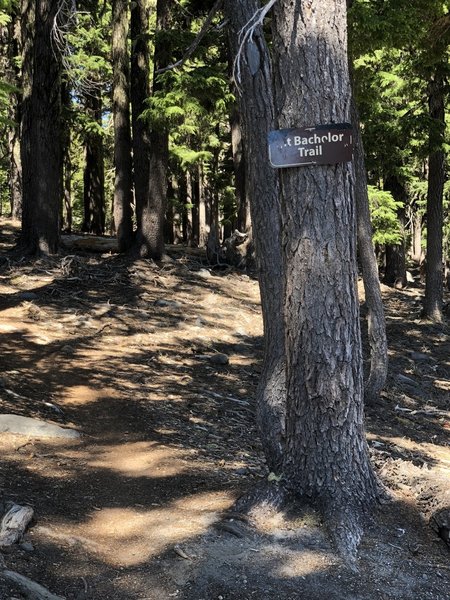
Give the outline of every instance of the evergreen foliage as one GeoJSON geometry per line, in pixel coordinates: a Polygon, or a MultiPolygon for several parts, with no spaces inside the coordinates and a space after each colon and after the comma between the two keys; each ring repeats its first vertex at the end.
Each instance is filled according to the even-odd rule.
{"type": "Polygon", "coordinates": [[[394,199],[391,192],[381,190],[369,184],[368,189],[373,231],[373,239],[374,243],[379,245],[392,244],[392,245],[400,243],[402,236],[397,216],[398,209],[403,207],[403,203],[394,199]]]}
{"type": "MultiPolygon", "coordinates": [[[[437,0],[355,0],[349,13],[351,55],[354,63],[354,78],[357,101],[362,123],[375,234],[374,241],[378,244],[394,243],[400,234],[394,222],[399,203],[381,192],[387,179],[394,176],[408,193],[404,208],[411,224],[415,215],[421,215],[426,228],[428,156],[438,145],[447,153],[449,145],[448,132],[442,137],[442,126],[431,120],[428,111],[428,78],[438,67],[444,80],[448,80],[448,46],[450,39],[449,3],[437,0]],[[428,135],[435,127],[436,135],[428,135]]],[[[229,119],[234,100],[230,87],[228,44],[220,14],[210,30],[183,66],[157,75],[155,89],[142,116],[149,128],[168,128],[170,151],[169,195],[172,207],[180,216],[192,208],[192,198],[186,198],[183,181],[200,168],[203,174],[204,193],[208,199],[216,198],[222,218],[230,222],[237,209],[235,195],[229,119]]],[[[71,133],[70,147],[73,215],[75,228],[82,224],[84,148],[87,137],[96,132],[102,136],[105,148],[106,214],[110,223],[114,173],[113,156],[113,133],[111,121],[111,3],[94,0],[81,0],[65,31],[64,67],[66,79],[70,88],[70,107],[65,107],[65,126],[71,133]],[[86,99],[93,90],[101,92],[103,115],[101,120],[94,120],[86,108],[86,99]]],[[[205,18],[214,4],[214,0],[180,0],[173,3],[171,28],[159,33],[174,62],[181,59],[200,31],[205,18]]],[[[3,61],[0,72],[0,179],[3,207],[8,201],[8,132],[13,125],[10,107],[11,96],[19,91],[6,77],[3,61]]],[[[17,8],[16,0],[0,0],[0,30],[8,26],[17,8]]],[[[155,43],[156,0],[149,0],[150,30],[145,34],[151,46],[155,43]]],[[[450,222],[445,208],[444,247],[448,257],[450,222]]],[[[8,56],[8,60],[20,63],[20,58],[8,56]]]]}

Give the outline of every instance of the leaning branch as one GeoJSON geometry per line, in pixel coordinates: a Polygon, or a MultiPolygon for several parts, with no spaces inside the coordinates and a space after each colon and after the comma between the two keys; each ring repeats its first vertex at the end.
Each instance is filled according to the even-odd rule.
{"type": "Polygon", "coordinates": [[[189,59],[198,47],[210,28],[213,20],[216,14],[220,9],[223,3],[223,0],[217,0],[213,7],[211,9],[201,29],[192,43],[188,48],[182,58],[176,62],[165,67],[157,70],[155,73],[159,75],[170,70],[172,70],[181,66],[189,59]]]}
{"type": "Polygon", "coordinates": [[[262,26],[265,18],[268,13],[278,0],[269,0],[264,6],[257,10],[245,26],[243,27],[239,33],[239,47],[234,61],[233,72],[234,80],[238,89],[241,81],[241,61],[245,45],[252,42],[255,31],[259,26],[262,26]]]}

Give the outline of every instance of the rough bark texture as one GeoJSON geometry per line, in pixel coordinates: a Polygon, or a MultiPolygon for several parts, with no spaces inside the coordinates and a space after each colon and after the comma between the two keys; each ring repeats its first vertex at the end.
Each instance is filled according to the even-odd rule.
{"type": "Polygon", "coordinates": [[[445,122],[444,78],[437,74],[429,83],[429,112],[432,123],[430,127],[430,147],[427,204],[427,241],[426,264],[426,278],[424,308],[424,316],[438,323],[443,322],[443,193],[445,178],[445,156],[442,144],[444,140],[445,122]]]}
{"type": "MultiPolygon", "coordinates": [[[[281,220],[279,198],[278,174],[268,165],[267,132],[273,128],[274,113],[269,54],[262,30],[258,28],[244,50],[242,57],[240,89],[238,97],[243,129],[248,191],[250,200],[253,235],[256,251],[263,314],[265,347],[264,360],[257,393],[258,422],[267,462],[272,471],[280,473],[282,462],[286,395],[285,386],[284,331],[281,237],[281,220]]],[[[238,48],[238,34],[261,5],[257,0],[236,3],[231,0],[226,0],[225,8],[229,21],[231,44],[235,55],[238,48]]]]}
{"type": "Polygon", "coordinates": [[[102,235],[105,231],[105,187],[104,164],[103,136],[101,132],[102,112],[102,103],[100,89],[95,89],[85,96],[85,111],[91,122],[88,130],[85,134],[85,163],[83,176],[84,186],[83,194],[84,198],[84,217],[82,231],[102,235]]]}
{"type": "Polygon", "coordinates": [[[131,247],[133,239],[132,210],[133,194],[131,134],[129,100],[129,60],[127,48],[128,28],[128,13],[126,0],[114,0],[112,10],[112,52],[113,74],[113,100],[114,144],[115,182],[114,193],[114,220],[120,253],[126,251],[131,247]]]}
{"type": "Polygon", "coordinates": [[[243,233],[249,233],[251,229],[250,204],[246,182],[247,178],[246,174],[245,155],[244,144],[239,112],[235,109],[232,113],[230,120],[233,162],[235,179],[237,214],[236,222],[232,227],[243,233]]]}
{"type": "MultiPolygon", "coordinates": [[[[378,495],[377,481],[370,463],[363,422],[363,391],[362,358],[357,290],[356,245],[356,218],[353,194],[353,170],[350,162],[334,165],[285,169],[281,173],[285,286],[287,412],[284,469],[286,484],[293,492],[318,504],[332,523],[333,534],[342,552],[352,555],[356,549],[361,532],[357,516],[374,502],[378,495]]],[[[345,0],[281,0],[275,5],[274,36],[274,73],[276,107],[279,128],[349,121],[351,93],[348,73],[345,0]]]]}
{"type": "Polygon", "coordinates": [[[59,230],[60,202],[62,195],[62,155],[61,128],[60,61],[52,41],[52,30],[58,7],[58,0],[22,0],[22,45],[23,49],[22,78],[23,98],[21,132],[21,149],[23,200],[22,229],[19,246],[24,252],[32,254],[57,252],[59,243],[59,230]]]}
{"type": "MultiPolygon", "coordinates": [[[[150,151],[149,164],[148,197],[140,214],[140,225],[137,235],[137,247],[140,255],[158,259],[164,254],[164,220],[167,197],[167,188],[168,184],[167,173],[169,154],[168,144],[169,138],[168,131],[164,124],[153,124],[149,134],[150,151]]],[[[154,59],[154,65],[155,71],[168,65],[171,57],[167,42],[161,34],[168,29],[170,25],[171,11],[173,0],[157,0],[157,17],[154,59]]],[[[155,74],[153,85],[153,94],[161,88],[161,82],[155,74]]]]}
{"type": "Polygon", "coordinates": [[[365,386],[365,402],[372,402],[377,399],[386,382],[388,367],[388,354],[385,319],[376,258],[372,238],[373,234],[370,215],[364,152],[358,112],[354,101],[352,101],[351,112],[354,135],[354,161],[355,179],[354,192],[356,201],[358,250],[362,268],[363,281],[365,292],[365,300],[368,313],[367,318],[368,334],[370,349],[370,371],[365,386]]]}
{"type": "Polygon", "coordinates": [[[150,83],[149,79],[150,67],[150,54],[148,42],[149,22],[148,0],[138,0],[131,5],[131,95],[132,117],[133,145],[134,177],[137,227],[139,232],[142,221],[142,213],[148,201],[149,179],[150,145],[148,123],[140,117],[146,108],[145,101],[150,97],[150,83]]]}

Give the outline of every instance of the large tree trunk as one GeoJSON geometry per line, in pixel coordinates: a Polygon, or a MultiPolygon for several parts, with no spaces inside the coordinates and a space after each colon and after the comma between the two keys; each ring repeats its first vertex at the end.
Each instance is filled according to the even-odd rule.
{"type": "MultiPolygon", "coordinates": [[[[169,132],[164,124],[153,124],[149,134],[150,151],[149,166],[148,197],[140,213],[140,226],[137,232],[137,237],[136,241],[139,254],[156,259],[161,258],[164,253],[164,219],[167,197],[168,178],[167,173],[169,154],[169,132]]],[[[171,54],[165,37],[161,34],[168,29],[170,25],[173,0],[157,0],[157,17],[154,60],[155,75],[153,85],[153,94],[161,89],[161,82],[156,71],[170,64],[171,54]]]]}
{"type": "Polygon", "coordinates": [[[149,184],[150,146],[148,123],[140,117],[146,108],[146,102],[150,95],[150,54],[148,42],[149,28],[149,12],[147,0],[138,0],[131,5],[131,96],[133,143],[134,181],[136,210],[137,230],[140,231],[144,208],[148,202],[149,184]]]}
{"type": "MultiPolygon", "coordinates": [[[[353,171],[351,162],[327,166],[308,166],[286,169],[281,172],[281,194],[283,210],[284,261],[286,337],[287,404],[284,473],[287,487],[297,495],[318,505],[331,523],[335,539],[342,553],[353,555],[360,538],[359,514],[373,504],[378,495],[377,480],[370,463],[363,422],[363,377],[357,289],[356,240],[356,214],[354,202],[353,171]]],[[[280,0],[275,5],[274,36],[274,79],[278,126],[284,128],[349,121],[351,96],[347,56],[346,0],[323,0],[319,3],[300,0],[280,0]]]]}
{"type": "Polygon", "coordinates": [[[370,351],[370,368],[369,375],[365,384],[365,402],[374,402],[378,397],[386,382],[388,367],[388,354],[385,319],[376,258],[372,238],[373,234],[370,214],[363,142],[360,127],[359,116],[355,102],[352,99],[352,109],[351,113],[353,125],[355,145],[354,152],[355,186],[354,190],[356,203],[357,219],[357,235],[359,256],[361,261],[366,305],[368,313],[367,320],[370,351]]]}
{"type": "Polygon", "coordinates": [[[57,252],[59,244],[60,201],[62,196],[61,92],[60,78],[61,67],[57,49],[52,40],[52,31],[59,5],[57,0],[22,0],[22,43],[23,47],[22,78],[23,100],[22,108],[21,151],[23,196],[22,230],[18,246],[24,251],[31,254],[57,252]]]}
{"type": "Polygon", "coordinates": [[[430,131],[430,147],[427,204],[427,240],[425,297],[424,302],[424,316],[438,323],[442,322],[443,318],[443,213],[443,193],[445,178],[445,156],[443,147],[445,126],[445,111],[444,78],[438,73],[429,83],[429,112],[431,120],[430,131]]]}
{"type": "Polygon", "coordinates": [[[114,144],[115,181],[114,194],[114,220],[118,242],[119,252],[125,252],[131,247],[133,240],[132,207],[133,197],[132,158],[129,94],[129,60],[127,47],[128,31],[128,3],[124,0],[114,0],[112,10],[112,52],[113,74],[113,100],[114,144]]]}
{"type": "MultiPolygon", "coordinates": [[[[270,168],[267,145],[267,133],[273,127],[274,113],[269,54],[262,30],[259,26],[249,42],[244,48],[238,97],[243,127],[247,182],[261,294],[265,345],[263,366],[257,392],[257,417],[265,454],[269,468],[276,473],[281,473],[283,455],[285,407],[286,403],[285,376],[282,261],[281,244],[281,221],[279,197],[278,174],[270,168]]],[[[242,2],[226,0],[225,7],[230,23],[231,46],[235,56],[238,49],[238,34],[260,6],[259,0],[249,0],[242,2]]]]}
{"type": "Polygon", "coordinates": [[[105,187],[104,164],[103,136],[101,132],[102,122],[102,102],[100,90],[94,89],[85,95],[85,110],[90,121],[90,126],[85,134],[85,162],[83,178],[84,184],[84,218],[82,227],[83,231],[99,235],[103,235],[105,231],[105,187]]]}

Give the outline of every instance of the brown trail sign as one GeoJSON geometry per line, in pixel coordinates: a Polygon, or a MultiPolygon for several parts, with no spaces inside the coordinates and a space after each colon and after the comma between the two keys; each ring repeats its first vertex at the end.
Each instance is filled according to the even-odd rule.
{"type": "Polygon", "coordinates": [[[352,126],[348,123],[320,125],[303,128],[295,128],[272,131],[268,133],[270,163],[275,168],[293,167],[297,166],[327,164],[334,164],[351,161],[352,159],[353,143],[352,126]]]}

